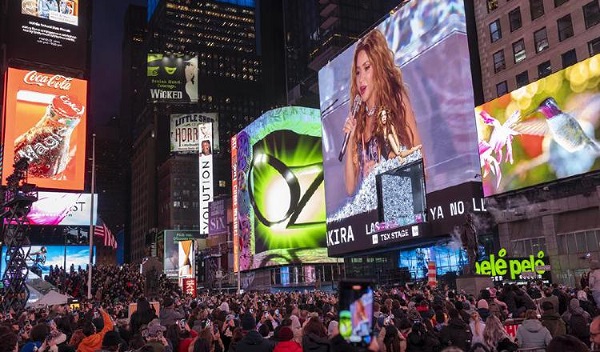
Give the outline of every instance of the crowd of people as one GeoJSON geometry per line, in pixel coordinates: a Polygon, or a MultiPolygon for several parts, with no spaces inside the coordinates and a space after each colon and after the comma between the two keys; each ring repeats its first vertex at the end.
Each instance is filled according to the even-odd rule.
{"type": "MultiPolygon", "coordinates": [[[[359,350],[340,336],[338,319],[337,294],[319,291],[225,293],[204,291],[196,297],[184,295],[173,284],[163,284],[157,297],[143,297],[143,278],[133,266],[97,267],[93,279],[95,289],[92,301],[83,299],[78,309],[66,304],[27,310],[21,313],[5,312],[0,316],[0,352],[61,352],[72,351],[83,352],[110,351],[187,352],[320,351],[327,352],[359,350]]],[[[577,290],[564,287],[533,282],[525,286],[505,285],[483,290],[476,295],[457,292],[442,285],[434,289],[417,285],[377,289],[374,293],[373,314],[373,339],[367,350],[388,352],[439,351],[516,351],[521,348],[530,351],[590,351],[600,345],[600,312],[588,287],[577,290]]],[[[57,271],[48,276],[48,281],[65,283],[68,292],[82,295],[86,270],[72,270],[61,279],[57,271]]]]}

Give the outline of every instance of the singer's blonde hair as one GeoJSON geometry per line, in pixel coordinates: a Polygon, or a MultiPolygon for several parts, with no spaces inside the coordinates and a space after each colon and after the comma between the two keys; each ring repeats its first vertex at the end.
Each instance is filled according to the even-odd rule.
{"type": "MultiPolygon", "coordinates": [[[[415,138],[414,133],[407,123],[407,109],[410,109],[410,104],[400,69],[395,65],[392,51],[388,47],[385,37],[379,30],[375,29],[370,32],[358,42],[354,54],[351,73],[350,96],[355,97],[359,91],[356,80],[357,58],[359,52],[364,51],[369,59],[373,70],[376,98],[376,106],[388,110],[388,118],[386,124],[392,125],[397,133],[400,143],[407,148],[413,147],[415,138]]],[[[366,104],[359,111],[357,121],[355,140],[351,147],[357,148],[356,141],[360,141],[365,129],[366,104]]],[[[377,118],[377,130],[381,128],[380,118],[377,118]]]]}

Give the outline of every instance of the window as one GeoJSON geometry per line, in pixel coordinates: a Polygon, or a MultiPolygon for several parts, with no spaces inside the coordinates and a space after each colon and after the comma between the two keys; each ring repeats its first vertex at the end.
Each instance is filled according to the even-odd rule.
{"type": "Polygon", "coordinates": [[[502,70],[506,68],[505,59],[503,50],[501,50],[493,54],[494,68],[494,72],[497,73],[502,70]]]}
{"type": "Polygon", "coordinates": [[[547,76],[551,74],[552,72],[551,63],[549,60],[538,65],[538,78],[542,78],[547,76]]]}
{"type": "Polygon", "coordinates": [[[583,253],[594,252],[598,250],[598,243],[600,239],[600,232],[598,229],[580,231],[564,234],[557,234],[558,254],[568,254],[583,253]]]}
{"type": "Polygon", "coordinates": [[[529,3],[530,3],[530,7],[531,17],[532,21],[544,15],[544,9],[543,0],[530,0],[529,3]]]}
{"type": "Polygon", "coordinates": [[[546,252],[546,242],[545,237],[540,237],[538,238],[532,238],[512,241],[511,255],[514,257],[528,257],[531,255],[537,256],[537,254],[540,250],[546,252]]]}
{"type": "Polygon", "coordinates": [[[571,15],[569,14],[557,20],[557,24],[559,37],[559,41],[562,41],[571,37],[574,35],[572,22],[571,15]]]}
{"type": "Polygon", "coordinates": [[[514,57],[514,61],[515,63],[519,63],[520,62],[526,58],[526,53],[525,48],[524,41],[525,40],[521,39],[516,42],[512,44],[514,57]]]}
{"type": "Polygon", "coordinates": [[[501,82],[496,85],[497,97],[499,97],[504,95],[509,92],[508,91],[507,81],[506,80],[501,82]]]}
{"type": "Polygon", "coordinates": [[[512,32],[522,27],[522,22],[520,10],[520,7],[517,7],[517,8],[509,12],[509,16],[510,28],[511,32],[512,32]]]}
{"type": "Polygon", "coordinates": [[[516,82],[517,88],[523,87],[529,83],[528,73],[529,72],[525,71],[516,76],[516,82]]]}
{"type": "Polygon", "coordinates": [[[565,68],[574,64],[577,63],[577,57],[575,49],[569,50],[571,51],[566,52],[561,55],[563,68],[565,68]]]}
{"type": "Polygon", "coordinates": [[[495,42],[502,38],[501,28],[500,24],[500,20],[498,19],[490,24],[489,26],[491,42],[495,42]]]}
{"type": "Polygon", "coordinates": [[[600,37],[599,37],[595,39],[589,42],[588,41],[588,46],[590,57],[600,53],[600,37]]]}
{"type": "Polygon", "coordinates": [[[557,7],[558,7],[565,3],[569,1],[570,0],[554,0],[554,6],[557,7]]]}
{"type": "Polygon", "coordinates": [[[487,7],[488,13],[493,11],[498,8],[498,0],[487,0],[487,7]]]}
{"type": "Polygon", "coordinates": [[[534,33],[534,39],[536,51],[536,53],[538,53],[548,48],[549,48],[549,44],[547,36],[546,28],[545,27],[535,32],[534,33]]]}
{"type": "Polygon", "coordinates": [[[600,6],[598,0],[594,0],[589,3],[583,6],[583,10],[585,23],[587,29],[595,25],[600,22],[600,6]]]}

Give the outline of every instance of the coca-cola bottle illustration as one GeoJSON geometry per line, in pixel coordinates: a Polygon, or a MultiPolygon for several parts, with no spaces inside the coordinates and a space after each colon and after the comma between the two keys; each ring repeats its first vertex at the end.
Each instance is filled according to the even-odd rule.
{"type": "Polygon", "coordinates": [[[71,134],[80,121],[85,109],[75,98],[67,95],[61,95],[53,98],[52,102],[47,107],[45,113],[35,125],[16,139],[14,155],[15,162],[24,157],[29,158],[29,175],[35,177],[60,179],[60,175],[66,168],[73,156],[75,150],[71,151],[70,146],[71,134]]]}

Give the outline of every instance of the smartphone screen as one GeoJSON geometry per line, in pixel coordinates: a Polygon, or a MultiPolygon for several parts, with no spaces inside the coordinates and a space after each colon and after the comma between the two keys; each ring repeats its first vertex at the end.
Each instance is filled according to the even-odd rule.
{"type": "Polygon", "coordinates": [[[373,287],[373,283],[369,281],[349,281],[344,280],[339,283],[339,327],[340,335],[348,342],[352,345],[366,347],[371,343],[373,323],[373,304],[374,300],[373,287]]]}

